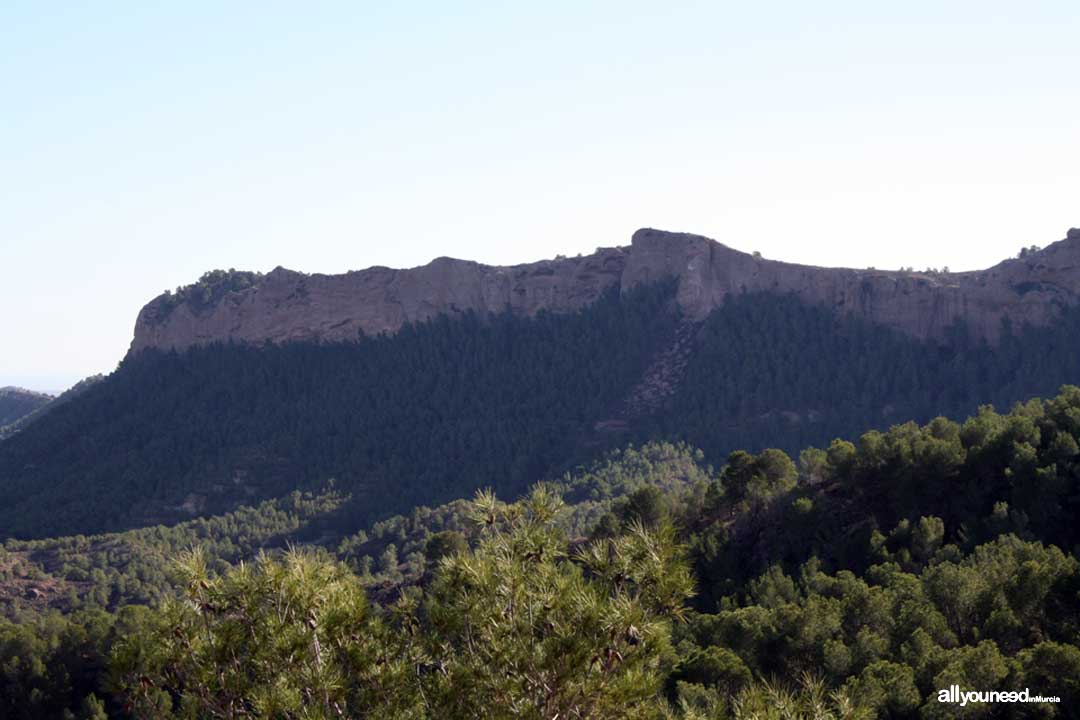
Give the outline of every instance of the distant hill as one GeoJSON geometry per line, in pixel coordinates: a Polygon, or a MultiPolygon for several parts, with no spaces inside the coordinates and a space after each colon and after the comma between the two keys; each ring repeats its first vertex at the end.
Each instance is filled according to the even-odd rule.
{"type": "Polygon", "coordinates": [[[44,406],[53,400],[53,396],[43,393],[16,387],[9,386],[0,388],[0,428],[8,425],[44,406]]]}
{"type": "Polygon", "coordinates": [[[14,390],[18,392],[30,393],[45,400],[31,410],[8,422],[0,424],[0,440],[11,436],[23,429],[40,417],[46,412],[67,402],[78,396],[95,384],[103,379],[103,375],[98,374],[83,379],[67,390],[54,397],[43,393],[36,393],[15,388],[6,388],[0,389],[0,393],[9,390],[14,390]]]}

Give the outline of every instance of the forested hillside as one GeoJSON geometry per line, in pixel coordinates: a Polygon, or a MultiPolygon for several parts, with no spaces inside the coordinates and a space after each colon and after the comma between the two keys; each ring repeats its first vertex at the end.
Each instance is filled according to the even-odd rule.
{"type": "Polygon", "coordinates": [[[649,435],[683,439],[704,450],[714,461],[736,448],[758,450],[771,445],[794,453],[807,446],[910,420],[925,422],[939,415],[959,420],[986,403],[1005,408],[1028,397],[1053,395],[1061,384],[1080,380],[1080,311],[1065,311],[1054,325],[1042,328],[1005,326],[1000,342],[992,346],[976,340],[961,323],[951,327],[944,343],[917,342],[898,331],[857,319],[842,319],[825,307],[806,305],[790,295],[755,293],[729,296],[723,307],[709,316],[698,331],[685,375],[669,408],[655,418],[649,435]]]}
{"type": "Polygon", "coordinates": [[[7,426],[30,414],[49,403],[53,399],[50,395],[14,387],[2,387],[0,391],[0,428],[7,426]]]}
{"type": "Polygon", "coordinates": [[[539,477],[557,475],[611,446],[656,438],[689,442],[718,465],[732,449],[777,447],[788,452],[908,419],[925,421],[939,414],[956,419],[991,401],[1001,408],[1080,377],[1080,311],[1067,311],[1053,328],[1007,328],[999,344],[975,343],[962,325],[954,327],[947,342],[918,341],[900,332],[782,296],[758,293],[733,296],[701,324],[687,323],[674,308],[670,282],[613,295],[577,314],[438,319],[353,343],[212,346],[167,353],[151,350],[128,357],[116,372],[0,446],[0,536],[35,537],[116,530],[222,512],[298,489],[315,489],[332,476],[352,498],[340,514],[343,524],[360,524],[423,504],[437,504],[487,485],[513,497],[539,477]],[[672,368],[659,368],[659,399],[643,410],[626,401],[674,341],[682,343],[672,368]]]}
{"type": "Polygon", "coordinates": [[[9,437],[22,430],[50,411],[74,399],[103,379],[103,375],[97,374],[83,379],[54,398],[40,404],[34,409],[6,425],[0,426],[0,440],[9,437]]]}
{"type": "MultiPolygon", "coordinates": [[[[954,709],[935,701],[940,687],[1023,688],[1061,698],[1062,704],[1007,708],[1008,717],[1068,717],[1080,698],[1079,537],[1074,520],[1080,508],[1080,387],[1066,387],[1051,401],[1032,400],[1002,415],[986,407],[960,424],[940,418],[922,426],[908,423],[802,451],[796,461],[781,450],[736,451],[716,468],[689,447],[657,443],[616,451],[508,507],[488,496],[415,511],[349,533],[326,524],[346,498],[330,487],[317,496],[298,494],[219,518],[103,536],[4,544],[4,586],[43,587],[42,594],[4,605],[14,623],[0,623],[0,710],[13,719],[61,715],[66,708],[77,717],[168,717],[169,707],[200,717],[221,716],[223,704],[245,709],[237,717],[333,717],[338,710],[359,717],[473,717],[481,705],[541,718],[552,707],[578,711],[581,717],[750,717],[785,704],[789,717],[951,717],[954,709]],[[49,592],[66,582],[68,603],[49,592]],[[272,555],[240,567],[262,547],[272,555]],[[266,612],[287,596],[287,611],[266,612]],[[157,610],[125,605],[150,601],[157,610]]],[[[1002,717],[999,706],[970,707],[969,717],[1002,717]]]]}
{"type": "MultiPolygon", "coordinates": [[[[49,610],[68,612],[91,609],[115,610],[127,604],[149,604],[164,598],[170,586],[169,560],[197,544],[211,567],[220,570],[263,549],[280,549],[289,544],[318,545],[347,563],[374,587],[391,587],[424,574],[433,534],[453,545],[452,534],[467,531],[467,503],[463,498],[437,507],[417,506],[405,515],[396,515],[362,527],[344,524],[339,513],[349,498],[330,484],[312,493],[292,492],[283,497],[222,515],[188,521],[172,526],[155,526],[118,533],[6,542],[0,549],[0,614],[13,618],[49,610]]],[[[644,447],[620,449],[590,465],[551,483],[569,503],[569,511],[559,518],[559,526],[572,537],[585,536],[604,517],[637,491],[677,493],[710,480],[712,475],[701,454],[686,447],[652,442],[644,447]]]]}
{"type": "Polygon", "coordinates": [[[126,359],[112,376],[0,446],[0,536],[35,537],[119,529],[230,509],[240,504],[322,484],[330,476],[353,492],[352,519],[367,519],[459,497],[486,483],[512,495],[572,456],[585,434],[639,375],[652,353],[669,337],[677,319],[670,309],[673,285],[665,283],[622,296],[611,294],[583,312],[523,319],[508,314],[490,318],[440,319],[406,328],[394,336],[359,338],[356,343],[206,347],[179,354],[148,351],[126,359]]]}

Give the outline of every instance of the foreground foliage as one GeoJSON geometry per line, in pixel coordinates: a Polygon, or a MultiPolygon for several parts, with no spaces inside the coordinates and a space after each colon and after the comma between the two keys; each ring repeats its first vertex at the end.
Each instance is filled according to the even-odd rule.
{"type": "Polygon", "coordinates": [[[661,711],[656,698],[663,675],[661,664],[669,652],[670,620],[680,617],[693,583],[670,527],[652,533],[639,525],[618,539],[598,541],[569,558],[564,538],[552,526],[562,500],[545,487],[538,487],[522,502],[504,506],[485,493],[474,504],[474,519],[484,527],[478,547],[445,557],[430,589],[405,598],[384,616],[369,608],[357,579],[341,566],[294,550],[279,561],[267,556],[212,578],[198,552],[183,560],[186,588],[184,599],[168,602],[152,620],[150,631],[121,641],[115,652],[116,670],[138,716],[224,718],[439,717],[606,718],[654,716],[661,711]]]}

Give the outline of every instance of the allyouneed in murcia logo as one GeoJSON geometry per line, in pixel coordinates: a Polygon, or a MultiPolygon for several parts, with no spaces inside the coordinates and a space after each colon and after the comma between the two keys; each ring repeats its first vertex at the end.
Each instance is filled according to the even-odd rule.
{"type": "Polygon", "coordinates": [[[970,703],[1059,703],[1061,698],[1054,696],[1032,695],[1027,687],[1021,691],[962,691],[958,685],[951,685],[946,689],[938,690],[938,701],[942,703],[952,703],[964,706],[970,703]]]}

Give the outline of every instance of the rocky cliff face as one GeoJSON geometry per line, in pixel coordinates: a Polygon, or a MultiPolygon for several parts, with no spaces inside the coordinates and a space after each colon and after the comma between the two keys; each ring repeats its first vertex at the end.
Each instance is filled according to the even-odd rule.
{"type": "Polygon", "coordinates": [[[363,334],[394,332],[405,324],[442,314],[512,312],[530,316],[540,311],[569,312],[590,304],[610,288],[625,290],[669,276],[678,279],[677,301],[690,318],[703,318],[730,293],[761,291],[793,293],[804,300],[900,329],[918,338],[939,338],[956,320],[963,320],[979,336],[995,342],[1005,317],[1015,325],[1051,323],[1062,308],[1080,303],[1080,230],[1070,230],[1067,238],[1019,259],[1010,259],[985,270],[950,274],[823,268],[762,259],[701,236],[644,229],[634,233],[630,247],[600,249],[593,255],[502,267],[441,257],[419,268],[400,270],[379,267],[337,275],[306,274],[278,268],[240,289],[206,288],[203,297],[163,295],[150,302],[138,315],[131,350],[182,348],[214,342],[349,341],[363,334]]]}

